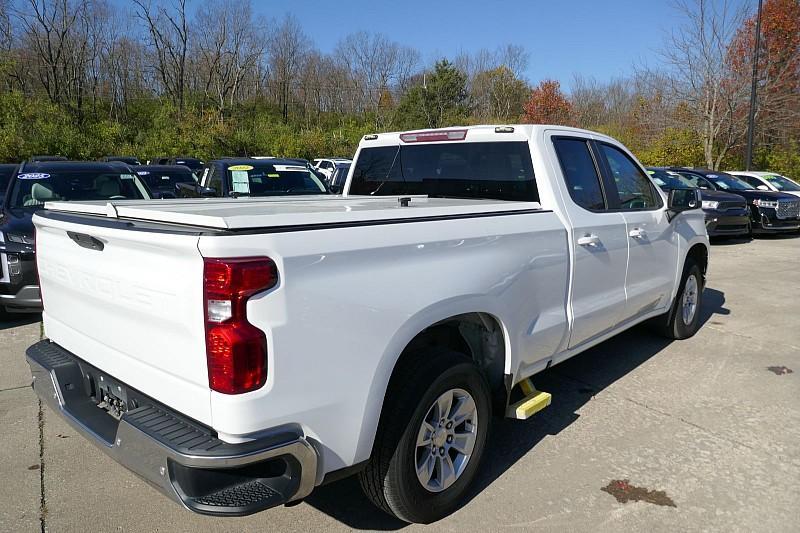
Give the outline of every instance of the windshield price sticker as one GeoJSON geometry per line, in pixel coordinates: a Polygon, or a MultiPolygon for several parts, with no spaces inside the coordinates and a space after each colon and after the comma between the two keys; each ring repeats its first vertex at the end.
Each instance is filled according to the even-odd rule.
{"type": "Polygon", "coordinates": [[[231,166],[227,169],[233,172],[236,171],[249,171],[254,169],[254,167],[250,165],[234,165],[236,166],[231,166]]]}
{"type": "Polygon", "coordinates": [[[29,180],[34,180],[49,179],[51,174],[44,173],[26,173],[18,175],[18,179],[29,180]]]}
{"type": "MultiPolygon", "coordinates": [[[[233,192],[246,194],[250,194],[250,186],[248,174],[247,170],[231,170],[232,184],[232,188],[233,192]]],[[[241,166],[247,166],[246,164],[241,166]]]]}

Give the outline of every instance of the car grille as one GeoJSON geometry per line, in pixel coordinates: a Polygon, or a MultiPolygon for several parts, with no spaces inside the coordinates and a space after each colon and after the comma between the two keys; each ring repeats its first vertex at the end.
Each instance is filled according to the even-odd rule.
{"type": "Polygon", "coordinates": [[[746,203],[743,201],[720,201],[718,208],[720,210],[725,210],[742,209],[746,207],[746,203]]]}
{"type": "Polygon", "coordinates": [[[796,218],[800,215],[800,200],[778,200],[777,216],[779,219],[796,218]]]}

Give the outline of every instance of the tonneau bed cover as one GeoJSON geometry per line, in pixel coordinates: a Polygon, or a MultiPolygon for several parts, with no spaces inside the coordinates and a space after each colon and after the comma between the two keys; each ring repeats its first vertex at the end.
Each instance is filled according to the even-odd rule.
{"type": "Polygon", "coordinates": [[[103,216],[113,218],[158,222],[220,229],[241,230],[257,228],[366,222],[380,220],[395,220],[434,217],[461,216],[518,212],[541,209],[540,203],[474,199],[430,198],[422,196],[400,197],[394,196],[372,197],[361,196],[339,197],[314,196],[310,197],[194,199],[168,201],[158,200],[99,201],[93,202],[46,202],[45,208],[52,211],[103,216]],[[410,202],[401,201],[405,198],[410,198],[410,202]]]}

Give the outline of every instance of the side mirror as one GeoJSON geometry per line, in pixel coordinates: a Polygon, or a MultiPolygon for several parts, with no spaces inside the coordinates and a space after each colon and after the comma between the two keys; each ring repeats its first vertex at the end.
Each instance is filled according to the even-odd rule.
{"type": "Polygon", "coordinates": [[[770,191],[770,189],[768,186],[761,184],[763,185],[759,185],[756,187],[758,190],[765,191],[770,191]]]}
{"type": "Polygon", "coordinates": [[[217,196],[217,192],[215,188],[207,187],[209,188],[200,187],[198,186],[199,193],[200,197],[215,197],[217,196]]]}
{"type": "Polygon", "coordinates": [[[670,219],[684,211],[701,208],[702,202],[699,189],[691,188],[693,189],[674,189],[670,191],[668,201],[668,214],[670,219]]]}
{"type": "Polygon", "coordinates": [[[329,187],[330,192],[333,194],[341,194],[342,190],[342,186],[340,185],[331,184],[329,187]]]}

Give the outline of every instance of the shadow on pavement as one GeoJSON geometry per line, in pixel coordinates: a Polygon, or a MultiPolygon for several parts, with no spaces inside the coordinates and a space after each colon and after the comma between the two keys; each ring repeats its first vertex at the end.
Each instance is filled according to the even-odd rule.
{"type": "MultiPolygon", "coordinates": [[[[645,324],[620,334],[558,365],[536,375],[535,380],[537,388],[552,393],[554,400],[551,406],[527,421],[495,418],[486,454],[468,501],[482,492],[548,435],[556,435],[580,417],[578,410],[596,394],[649,360],[672,342],[653,333],[645,324]]],[[[397,530],[403,528],[406,524],[377,510],[361,492],[357,477],[354,476],[316,489],[305,502],[351,528],[363,530],[397,530]]],[[[731,312],[724,307],[725,301],[724,293],[706,287],[701,312],[701,324],[705,324],[716,314],[727,315],[731,312]]]]}
{"type": "Polygon", "coordinates": [[[0,317],[0,331],[34,323],[41,321],[41,313],[24,313],[12,314],[6,313],[0,317]]]}

